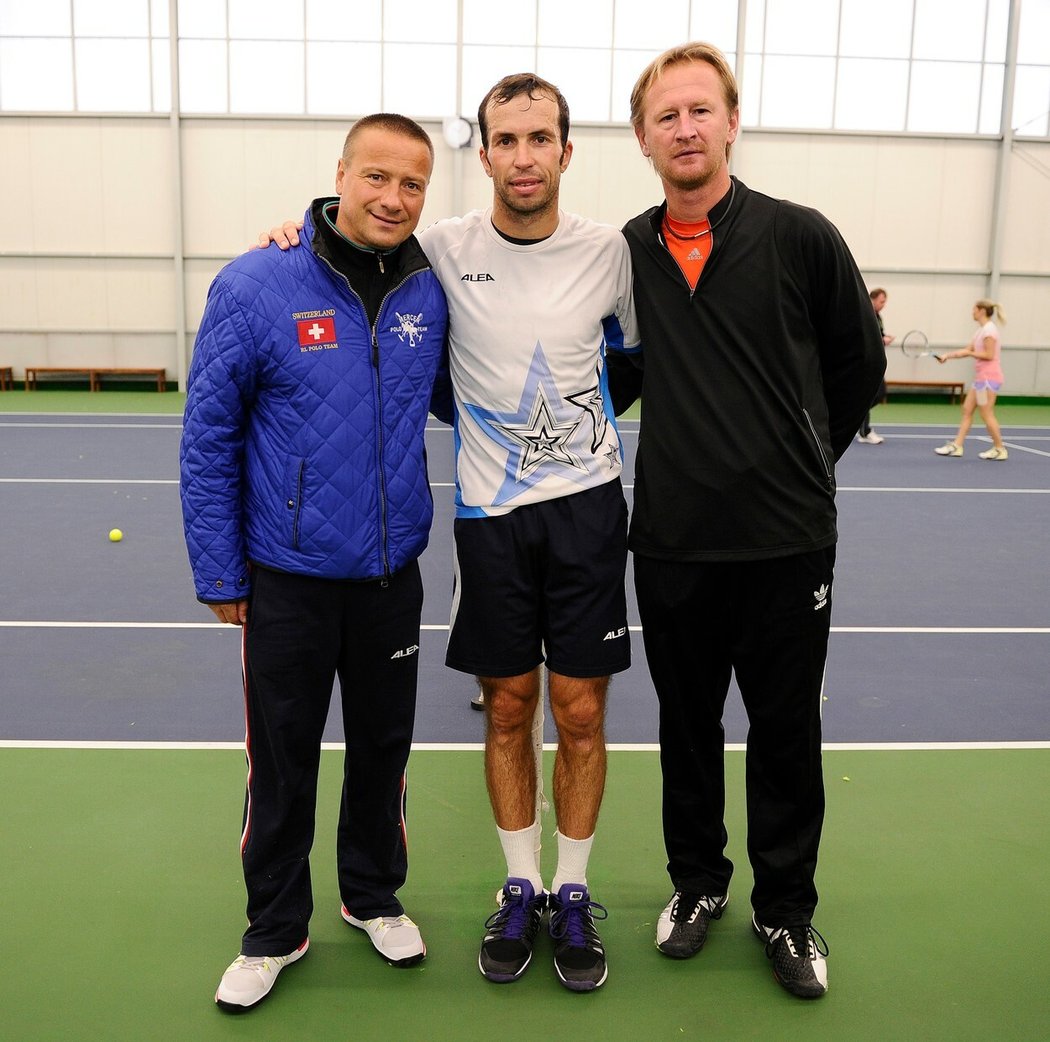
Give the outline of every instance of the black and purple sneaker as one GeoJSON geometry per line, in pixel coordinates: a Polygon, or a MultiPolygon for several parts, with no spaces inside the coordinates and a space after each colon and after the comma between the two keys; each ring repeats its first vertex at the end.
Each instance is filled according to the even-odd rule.
{"type": "Polygon", "coordinates": [[[597,989],[605,982],[608,973],[605,952],[595,926],[595,919],[604,920],[609,915],[602,905],[592,901],[585,885],[568,883],[563,885],[556,894],[551,894],[549,899],[550,917],[549,932],[555,944],[555,969],[561,983],[572,991],[589,991],[597,989]]]}
{"type": "Polygon", "coordinates": [[[507,879],[502,892],[500,907],[486,921],[486,932],[479,954],[479,968],[484,978],[497,983],[513,982],[523,975],[531,960],[535,938],[541,924],[548,897],[546,892],[535,894],[532,884],[528,880],[512,877],[507,879]]]}

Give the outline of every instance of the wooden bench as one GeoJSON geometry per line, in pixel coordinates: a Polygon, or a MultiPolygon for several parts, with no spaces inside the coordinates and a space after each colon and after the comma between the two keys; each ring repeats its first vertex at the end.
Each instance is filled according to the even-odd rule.
{"type": "Polygon", "coordinates": [[[0,368],[0,391],[12,390],[13,386],[13,382],[12,367],[8,366],[4,366],[0,368]]]}
{"type": "Polygon", "coordinates": [[[887,391],[897,388],[909,388],[921,392],[929,390],[940,391],[948,393],[953,404],[963,397],[965,383],[962,381],[903,380],[902,380],[886,380],[887,391]]]}
{"type": "Polygon", "coordinates": [[[44,374],[51,376],[60,375],[86,377],[91,391],[99,391],[103,377],[112,376],[138,375],[149,376],[156,378],[158,392],[166,391],[166,368],[112,367],[64,367],[26,367],[25,387],[27,391],[36,389],[38,374],[44,374]]]}

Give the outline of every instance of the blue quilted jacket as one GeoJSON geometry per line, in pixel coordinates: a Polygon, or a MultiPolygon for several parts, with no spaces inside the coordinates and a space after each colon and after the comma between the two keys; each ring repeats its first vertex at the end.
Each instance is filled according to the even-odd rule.
{"type": "Polygon", "coordinates": [[[181,487],[185,533],[198,599],[210,603],[244,598],[250,589],[249,561],[287,572],[334,579],[374,579],[392,574],[419,556],[427,544],[433,509],[425,461],[424,432],[434,384],[448,378],[445,358],[446,300],[415,238],[409,239],[389,262],[399,266],[393,289],[384,300],[372,329],[361,301],[341,274],[313,252],[314,225],[307,211],[302,247],[283,252],[275,246],[241,255],[221,270],[211,285],[192,360],[181,450],[181,487]]]}

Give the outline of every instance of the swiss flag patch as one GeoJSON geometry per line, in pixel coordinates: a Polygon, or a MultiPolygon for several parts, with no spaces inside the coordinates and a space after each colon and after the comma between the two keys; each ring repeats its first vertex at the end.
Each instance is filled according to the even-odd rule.
{"type": "Polygon", "coordinates": [[[328,317],[297,321],[298,342],[300,347],[332,343],[336,341],[334,318],[328,317]]]}

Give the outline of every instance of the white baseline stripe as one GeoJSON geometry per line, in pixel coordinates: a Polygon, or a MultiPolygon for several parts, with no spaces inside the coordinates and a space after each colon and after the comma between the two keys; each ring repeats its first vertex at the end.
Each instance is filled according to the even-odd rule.
{"type": "Polygon", "coordinates": [[[182,428],[182,423],[94,423],[52,422],[8,421],[0,421],[0,427],[43,428],[101,429],[173,429],[178,430],[182,428]]]}
{"type": "Polygon", "coordinates": [[[93,479],[73,478],[0,478],[0,483],[15,484],[93,484],[116,485],[179,485],[179,479],[117,479],[99,478],[93,479]]]}
{"type": "Polygon", "coordinates": [[[968,487],[917,487],[895,486],[870,487],[864,486],[840,486],[836,491],[841,492],[915,493],[968,493],[1009,494],[1050,494],[1050,489],[1044,489],[968,487]]]}
{"type": "MultiPolygon", "coordinates": [[[[244,742],[158,742],[7,740],[0,740],[0,749],[107,750],[132,751],[210,751],[215,750],[244,751],[244,742]]],[[[824,743],[822,749],[826,752],[851,751],[968,751],[993,750],[1050,750],[1050,742],[1027,741],[1001,742],[837,743],[824,743]]],[[[465,752],[481,752],[485,747],[480,743],[413,743],[412,751],[465,752]]],[[[612,752],[659,752],[659,745],[647,743],[608,744],[607,749],[612,752]]],[[[344,751],[344,743],[322,743],[321,748],[325,751],[344,751]]],[[[744,752],[746,747],[741,743],[727,743],[725,749],[731,752],[744,752]]],[[[545,752],[555,751],[557,747],[555,743],[544,743],[545,752]]]]}
{"type": "MultiPolygon", "coordinates": [[[[998,488],[949,488],[892,486],[876,487],[854,486],[840,486],[837,492],[918,493],[969,493],[1037,495],[1050,494],[1050,489],[998,488]]],[[[179,479],[68,478],[7,478],[0,478],[0,484],[89,484],[112,485],[179,485],[179,479]]],[[[454,482],[441,482],[431,481],[430,488],[455,488],[454,482]]],[[[625,483],[622,488],[633,491],[634,485],[625,483]]]]}
{"type": "MultiPolygon", "coordinates": [[[[239,628],[226,623],[196,622],[129,622],[107,621],[0,620],[0,628],[17,629],[141,629],[156,630],[179,629],[219,630],[237,632],[239,628]]],[[[1050,634],[1050,627],[948,627],[832,626],[831,633],[910,634],[996,634],[1043,635],[1050,634]]],[[[449,624],[424,624],[420,627],[422,631],[447,632],[449,624]]],[[[642,626],[629,626],[630,632],[641,632],[642,626]]]]}

